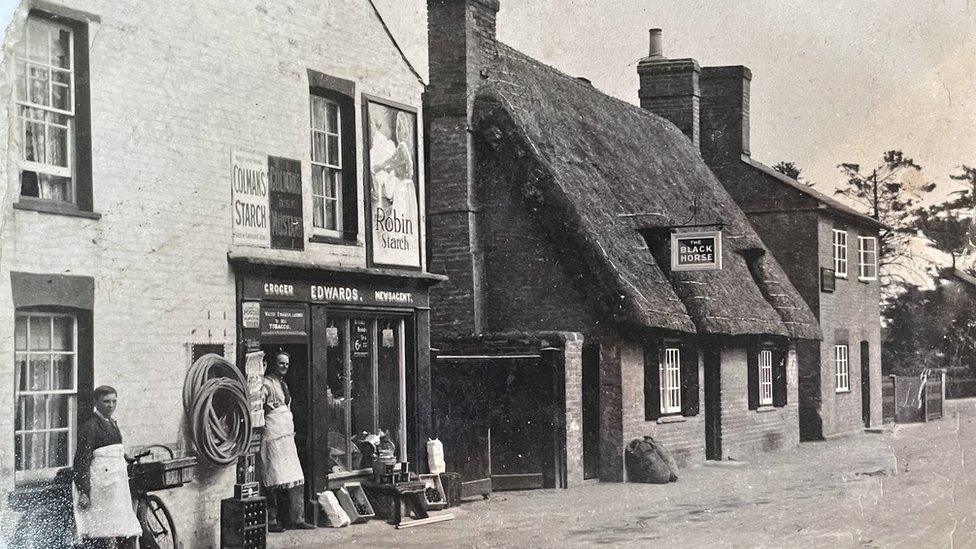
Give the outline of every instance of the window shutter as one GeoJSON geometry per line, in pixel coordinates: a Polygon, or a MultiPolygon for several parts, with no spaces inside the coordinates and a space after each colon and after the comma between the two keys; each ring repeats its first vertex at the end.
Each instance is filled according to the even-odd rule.
{"type": "Polygon", "coordinates": [[[697,348],[689,345],[682,345],[680,348],[681,369],[680,373],[681,377],[681,390],[682,416],[696,416],[699,412],[699,367],[698,352],[697,348]]]}
{"type": "MultiPolygon", "coordinates": [[[[361,205],[357,198],[357,191],[356,148],[355,103],[351,96],[340,95],[335,97],[341,108],[342,153],[342,225],[343,239],[347,241],[355,241],[358,234],[358,218],[361,205]]],[[[370,232],[370,227],[366,227],[366,232],[370,232]]]]}
{"type": "Polygon", "coordinates": [[[773,405],[777,407],[782,407],[787,405],[788,396],[787,383],[787,352],[782,349],[776,349],[773,353],[773,405]]]}
{"type": "Polygon", "coordinates": [[[660,347],[657,341],[651,340],[645,341],[644,356],[644,389],[645,411],[645,420],[650,421],[658,419],[661,415],[660,388],[660,375],[659,371],[660,359],[660,347]]]}
{"type": "Polygon", "coordinates": [[[747,378],[748,406],[751,411],[759,408],[759,391],[758,368],[758,349],[753,348],[747,350],[747,378]]]}

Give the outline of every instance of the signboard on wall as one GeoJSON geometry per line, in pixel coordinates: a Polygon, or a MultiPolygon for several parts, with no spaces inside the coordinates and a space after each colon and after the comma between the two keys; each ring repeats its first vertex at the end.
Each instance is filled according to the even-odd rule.
{"type": "Polygon", "coordinates": [[[821,288],[823,292],[834,292],[836,287],[836,275],[834,269],[830,268],[821,267],[821,288]]]}
{"type": "Polygon", "coordinates": [[[254,277],[245,277],[243,284],[243,298],[248,301],[260,301],[264,300],[337,304],[353,304],[367,306],[427,307],[429,301],[426,292],[405,288],[381,287],[333,283],[313,283],[305,280],[254,277]]]}
{"type": "Polygon", "coordinates": [[[260,332],[262,336],[286,335],[303,336],[307,335],[305,309],[293,306],[289,307],[265,305],[261,307],[260,328],[260,332]]]}
{"type": "Polygon", "coordinates": [[[722,269],[722,249],[721,230],[689,233],[671,233],[671,271],[718,270],[722,269]]]}
{"type": "Polygon", "coordinates": [[[268,169],[270,220],[270,247],[281,249],[304,250],[303,205],[301,164],[298,160],[270,156],[267,159],[268,169]]]}
{"type": "Polygon", "coordinates": [[[263,247],[269,247],[271,243],[269,208],[268,157],[253,153],[241,151],[232,151],[232,204],[233,240],[235,244],[263,247]]]}
{"type": "Polygon", "coordinates": [[[247,353],[245,360],[245,372],[252,423],[252,427],[264,427],[263,398],[262,388],[264,372],[264,361],[265,353],[261,351],[247,353]]]}
{"type": "Polygon", "coordinates": [[[417,114],[413,112],[371,99],[367,99],[364,106],[367,122],[366,143],[369,189],[368,248],[370,261],[372,265],[417,269],[421,268],[420,231],[419,184],[417,162],[417,114]]]}
{"type": "Polygon", "coordinates": [[[370,350],[370,334],[368,321],[364,319],[352,319],[352,355],[356,357],[368,357],[370,350]]]}

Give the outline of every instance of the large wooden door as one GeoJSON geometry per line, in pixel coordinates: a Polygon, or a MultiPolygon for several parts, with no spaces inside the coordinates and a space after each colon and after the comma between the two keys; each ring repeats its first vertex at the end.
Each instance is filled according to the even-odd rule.
{"type": "Polygon", "coordinates": [[[444,443],[446,468],[461,474],[463,495],[486,494],[492,490],[523,489],[561,486],[563,474],[557,457],[560,448],[556,419],[564,408],[564,402],[557,400],[551,367],[537,357],[517,360],[501,357],[440,357],[432,356],[433,433],[444,443]]]}

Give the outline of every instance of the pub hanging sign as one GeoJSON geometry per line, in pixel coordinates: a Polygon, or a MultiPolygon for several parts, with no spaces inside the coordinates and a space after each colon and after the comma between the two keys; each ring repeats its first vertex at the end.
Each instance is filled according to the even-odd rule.
{"type": "Polygon", "coordinates": [[[720,230],[714,230],[671,234],[671,271],[722,270],[722,235],[720,230]]]}

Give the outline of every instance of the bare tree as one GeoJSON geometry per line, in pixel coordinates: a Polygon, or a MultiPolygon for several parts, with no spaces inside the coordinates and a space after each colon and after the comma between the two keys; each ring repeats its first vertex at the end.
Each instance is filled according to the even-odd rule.
{"type": "Polygon", "coordinates": [[[878,253],[879,275],[882,286],[889,297],[895,290],[895,284],[908,282],[898,269],[908,269],[908,246],[910,238],[917,230],[918,203],[922,193],[931,192],[935,187],[934,182],[915,189],[909,189],[904,179],[907,172],[920,172],[921,166],[898,150],[890,150],[883,154],[882,163],[868,171],[862,171],[859,164],[847,163],[838,166],[847,178],[846,186],[834,192],[845,197],[883,225],[879,231],[878,253]]]}

